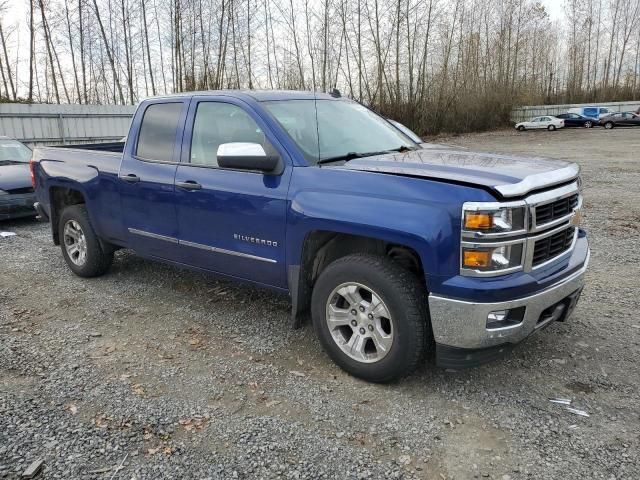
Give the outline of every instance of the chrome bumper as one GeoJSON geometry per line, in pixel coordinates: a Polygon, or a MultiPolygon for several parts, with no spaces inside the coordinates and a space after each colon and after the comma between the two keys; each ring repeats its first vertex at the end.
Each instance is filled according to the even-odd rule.
{"type": "Polygon", "coordinates": [[[434,337],[437,344],[464,349],[479,349],[492,347],[507,343],[517,343],[555,319],[567,317],[575,304],[567,306],[565,311],[554,312],[540,321],[544,311],[558,304],[583,287],[585,273],[589,260],[589,253],[581,269],[570,276],[534,295],[506,302],[486,303],[463,301],[430,294],[429,299],[430,314],[434,337]],[[520,323],[502,328],[487,329],[487,317],[490,312],[516,308],[525,307],[524,317],[520,323]]]}

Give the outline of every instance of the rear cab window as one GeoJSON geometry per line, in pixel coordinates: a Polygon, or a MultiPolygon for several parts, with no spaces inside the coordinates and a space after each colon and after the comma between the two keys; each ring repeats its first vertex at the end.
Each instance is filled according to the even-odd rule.
{"type": "Polygon", "coordinates": [[[179,102],[171,103],[158,103],[149,105],[146,109],[141,124],[135,156],[145,160],[165,162],[172,162],[173,158],[176,136],[183,107],[183,103],[179,102]]]}

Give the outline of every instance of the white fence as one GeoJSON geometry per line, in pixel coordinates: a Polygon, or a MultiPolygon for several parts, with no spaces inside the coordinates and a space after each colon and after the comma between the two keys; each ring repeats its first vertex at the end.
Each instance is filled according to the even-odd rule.
{"type": "Polygon", "coordinates": [[[29,104],[8,104],[0,103],[0,136],[8,136],[19,140],[29,145],[45,144],[49,145],[116,141],[123,137],[127,134],[130,122],[135,110],[134,106],[69,105],[29,104]]]}
{"type": "Polygon", "coordinates": [[[636,111],[640,106],[640,99],[639,101],[619,102],[597,103],[570,104],[554,105],[525,106],[514,108],[511,113],[511,120],[516,123],[528,120],[534,117],[542,115],[554,115],[567,112],[569,108],[576,108],[590,106],[598,106],[607,107],[616,112],[625,111],[636,111]]]}

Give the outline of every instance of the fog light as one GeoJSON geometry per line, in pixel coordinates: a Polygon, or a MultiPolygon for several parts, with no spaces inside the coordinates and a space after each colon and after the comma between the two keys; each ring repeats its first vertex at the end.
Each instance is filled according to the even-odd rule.
{"type": "Polygon", "coordinates": [[[514,326],[520,324],[523,320],[526,307],[518,307],[514,309],[508,309],[493,311],[487,315],[486,326],[487,330],[497,329],[514,326]]]}
{"type": "Polygon", "coordinates": [[[489,312],[487,319],[487,324],[491,323],[492,322],[503,322],[507,317],[509,311],[507,310],[501,310],[499,311],[489,312]]]}

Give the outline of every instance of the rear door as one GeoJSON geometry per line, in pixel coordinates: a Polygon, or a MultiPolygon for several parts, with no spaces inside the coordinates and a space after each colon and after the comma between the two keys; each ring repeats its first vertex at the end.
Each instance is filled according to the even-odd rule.
{"type": "Polygon", "coordinates": [[[180,153],[181,135],[188,107],[188,100],[177,98],[152,101],[139,108],[131,127],[131,132],[138,132],[128,139],[119,173],[119,184],[123,216],[128,238],[128,245],[141,254],[172,260],[179,260],[179,250],[177,242],[178,226],[174,192],[174,180],[180,153]]]}
{"type": "Polygon", "coordinates": [[[576,119],[579,118],[577,114],[569,113],[565,113],[567,114],[562,114],[556,115],[556,118],[563,120],[564,120],[565,126],[574,126],[578,123],[576,123],[576,119]]]}
{"type": "Polygon", "coordinates": [[[197,97],[192,101],[185,129],[185,146],[175,179],[176,204],[178,209],[179,237],[183,263],[216,272],[279,287],[286,286],[285,249],[287,194],[291,172],[290,158],[270,129],[252,107],[237,99],[223,96],[197,97]],[[268,175],[258,172],[225,169],[217,166],[217,149],[222,143],[245,142],[261,144],[267,153],[279,155],[285,167],[280,175],[268,175]]]}
{"type": "Polygon", "coordinates": [[[622,114],[622,118],[619,122],[620,125],[627,126],[633,126],[640,125],[640,117],[639,117],[632,113],[628,112],[622,114]]]}

